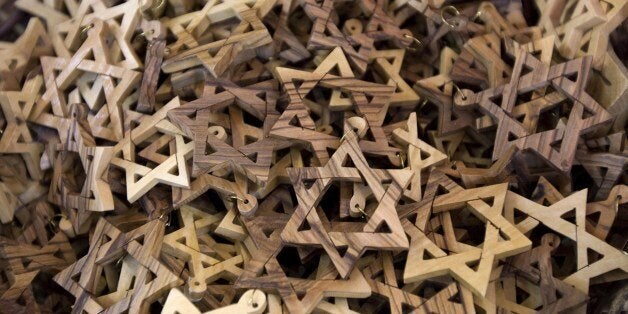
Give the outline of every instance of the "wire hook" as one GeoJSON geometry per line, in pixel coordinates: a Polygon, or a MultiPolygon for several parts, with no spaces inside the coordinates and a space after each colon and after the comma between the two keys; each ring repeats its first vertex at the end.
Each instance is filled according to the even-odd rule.
{"type": "Polygon", "coordinates": [[[467,99],[467,97],[459,87],[453,82],[452,83],[452,84],[454,88],[456,91],[454,95],[455,97],[455,94],[460,93],[462,95],[461,98],[461,99],[466,101],[467,99]]]}
{"type": "Polygon", "coordinates": [[[171,216],[172,210],[170,210],[168,211],[163,213],[157,218],[160,220],[165,223],[166,226],[170,226],[171,220],[171,216]]]}
{"type": "Polygon", "coordinates": [[[451,14],[454,18],[460,15],[460,12],[454,6],[450,5],[444,7],[440,10],[440,14],[442,22],[446,25],[453,29],[455,29],[459,26],[460,26],[458,22],[455,22],[455,24],[450,23],[445,17],[444,14],[447,13],[451,14]]]}
{"type": "Polygon", "coordinates": [[[355,204],[354,208],[355,207],[362,215],[362,218],[366,218],[370,216],[358,205],[360,204],[355,204]]]}
{"type": "Polygon", "coordinates": [[[403,154],[400,153],[402,152],[398,152],[395,154],[399,157],[402,169],[403,168],[405,168],[405,160],[403,154]]]}
{"type": "Polygon", "coordinates": [[[244,199],[240,197],[235,194],[233,194],[228,197],[231,201],[241,201],[245,204],[247,204],[250,202],[246,199],[244,199]]]}
{"type": "Polygon", "coordinates": [[[88,31],[94,27],[94,24],[92,23],[89,24],[84,26],[81,29],[79,36],[82,40],[86,39],[88,35],[88,31]]]}
{"type": "Polygon", "coordinates": [[[407,34],[404,34],[403,37],[412,39],[413,43],[416,44],[417,48],[414,48],[409,45],[409,46],[405,48],[410,51],[419,51],[418,47],[424,47],[424,45],[422,41],[415,37],[407,34]]]}

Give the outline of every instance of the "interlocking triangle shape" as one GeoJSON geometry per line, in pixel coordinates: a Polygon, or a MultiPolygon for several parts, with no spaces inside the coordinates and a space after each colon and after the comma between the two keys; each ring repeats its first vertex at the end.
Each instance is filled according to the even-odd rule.
{"type": "Polygon", "coordinates": [[[332,49],[340,46],[360,75],[366,72],[368,64],[368,57],[374,49],[374,41],[365,34],[361,33],[346,37],[330,17],[331,16],[335,0],[324,0],[321,5],[314,0],[308,0],[303,4],[303,8],[307,15],[314,20],[310,36],[307,47],[309,49],[332,49]]]}
{"type": "Polygon", "coordinates": [[[163,183],[177,187],[189,187],[189,178],[184,156],[190,153],[193,149],[193,142],[185,143],[183,136],[176,134],[173,139],[174,143],[174,147],[171,151],[171,155],[165,160],[154,168],[152,168],[135,163],[135,156],[127,153],[133,151],[136,144],[131,141],[130,136],[128,136],[121,142],[124,149],[115,153],[111,161],[111,164],[124,169],[126,173],[127,199],[131,202],[136,201],[150,189],[159,183],[163,183]]]}
{"type": "Polygon", "coordinates": [[[268,179],[270,167],[272,163],[272,154],[278,149],[285,148],[290,143],[284,140],[266,137],[263,130],[244,121],[244,110],[265,124],[269,107],[273,107],[276,97],[275,82],[268,80],[242,87],[222,82],[205,86],[202,97],[169,112],[168,116],[178,125],[194,140],[193,167],[192,175],[197,176],[207,172],[234,165],[237,170],[242,172],[258,185],[264,185],[268,179]],[[225,141],[225,129],[231,130],[232,145],[225,141]],[[220,111],[228,109],[228,115],[220,111]],[[247,144],[252,138],[255,142],[247,144]]]}
{"type": "Polygon", "coordinates": [[[245,265],[244,271],[236,283],[235,287],[261,289],[269,293],[275,293],[279,295],[290,312],[299,313],[310,313],[324,297],[336,296],[341,297],[365,297],[369,295],[370,291],[362,273],[356,269],[351,273],[348,280],[336,279],[338,273],[331,267],[328,257],[322,256],[319,266],[326,275],[316,280],[287,277],[278,261],[277,256],[284,246],[281,239],[280,235],[294,210],[290,193],[285,189],[280,188],[273,191],[260,205],[259,209],[253,217],[243,217],[243,221],[254,244],[252,258],[245,265]]]}
{"type": "Polygon", "coordinates": [[[81,42],[81,34],[83,27],[89,27],[93,23],[97,23],[101,20],[104,21],[110,30],[112,44],[104,46],[108,50],[107,54],[111,64],[131,70],[138,70],[142,67],[142,63],[132,46],[132,34],[136,29],[140,27],[141,17],[139,8],[140,4],[140,0],[131,0],[108,7],[97,1],[79,3],[72,15],[73,19],[68,19],[62,22],[49,25],[50,32],[57,55],[63,58],[71,58],[73,51],[81,42]]]}
{"type": "Polygon", "coordinates": [[[414,173],[409,189],[404,192],[404,195],[416,201],[420,200],[422,195],[421,188],[421,172],[430,167],[437,165],[447,159],[447,155],[419,139],[416,113],[412,112],[404,126],[393,130],[392,135],[395,140],[407,146],[407,162],[408,166],[414,173]]]}
{"type": "Polygon", "coordinates": [[[77,152],[86,175],[86,180],[79,193],[75,194],[65,190],[64,185],[60,182],[54,183],[60,186],[62,195],[61,202],[71,208],[76,208],[80,210],[86,210],[102,212],[114,209],[114,202],[111,190],[108,183],[104,178],[113,154],[113,147],[105,146],[97,146],[95,140],[92,135],[87,120],[88,111],[86,105],[76,104],[72,104],[70,108],[71,123],[68,132],[67,140],[63,143],[58,145],[58,150],[65,151],[77,152]]]}
{"type": "Polygon", "coordinates": [[[219,215],[212,215],[190,206],[184,205],[178,210],[183,224],[181,228],[168,234],[164,238],[164,245],[162,252],[179,258],[185,261],[188,266],[189,274],[187,281],[189,292],[194,299],[203,295],[207,290],[207,285],[212,281],[222,278],[234,280],[241,274],[242,270],[238,265],[242,264],[243,260],[242,254],[221,260],[213,257],[202,251],[199,245],[199,237],[204,233],[213,225],[217,225],[220,221],[219,215]]]}
{"type": "Polygon", "coordinates": [[[562,280],[567,283],[574,286],[584,293],[588,293],[590,280],[595,277],[617,269],[628,272],[628,256],[621,251],[615,248],[586,231],[587,191],[586,189],[574,193],[565,198],[560,200],[549,206],[544,206],[512,192],[507,193],[505,211],[512,214],[516,209],[528,215],[528,219],[523,221],[515,226],[526,233],[540,223],[576,242],[577,271],[562,280]],[[590,263],[587,255],[589,249],[603,256],[598,260],[590,263]],[[563,218],[570,215],[575,216],[575,224],[563,218]]]}
{"type": "Polygon", "coordinates": [[[61,140],[65,141],[67,136],[65,128],[67,127],[68,108],[65,90],[84,72],[95,73],[101,78],[102,89],[107,91],[105,95],[106,105],[102,108],[90,108],[99,113],[90,121],[94,126],[95,136],[114,141],[120,140],[123,136],[122,100],[126,98],[136,83],[140,81],[141,77],[140,73],[110,64],[108,55],[101,36],[107,29],[105,24],[99,20],[95,20],[93,29],[88,30],[88,38],[79,49],[76,55],[71,58],[42,57],[41,61],[47,90],[37,102],[30,114],[29,120],[36,123],[58,130],[61,140]],[[95,61],[83,59],[93,54],[95,61]],[[103,124],[108,121],[109,125],[102,132],[103,124]]]}
{"type": "Polygon", "coordinates": [[[453,297],[464,292],[456,282],[451,282],[437,293],[428,298],[421,297],[416,292],[410,291],[407,287],[399,286],[391,252],[381,252],[374,262],[370,262],[363,270],[365,277],[371,288],[372,293],[388,299],[390,313],[406,313],[408,308],[413,309],[417,312],[425,311],[425,313],[431,313],[430,308],[445,313],[464,313],[466,308],[470,305],[463,301],[464,304],[458,303],[453,297]]]}
{"type": "Polygon", "coordinates": [[[240,19],[240,23],[234,28],[229,37],[196,47],[180,53],[165,60],[162,65],[162,70],[167,73],[181,71],[199,65],[203,65],[213,76],[218,77],[222,76],[232,66],[242,62],[238,56],[254,51],[255,49],[272,43],[272,39],[267,29],[257,15],[257,9],[248,9],[236,12],[236,16],[240,19]]]}
{"type": "Polygon", "coordinates": [[[4,153],[15,153],[21,155],[31,177],[36,180],[42,179],[43,175],[40,169],[40,161],[43,148],[41,144],[34,141],[28,126],[25,122],[31,109],[42,86],[43,82],[41,75],[37,75],[28,79],[24,84],[22,91],[4,91],[0,92],[0,104],[7,124],[0,140],[0,150],[4,153]]]}
{"type": "Polygon", "coordinates": [[[576,49],[576,56],[580,56],[589,55],[593,56],[593,68],[599,70],[603,70],[603,65],[607,56],[606,52],[613,49],[609,47],[609,37],[613,32],[625,19],[628,12],[628,3],[622,0],[606,0],[600,3],[605,11],[605,22],[594,27],[583,35],[582,39],[576,47],[570,47],[566,49],[576,49]]]}
{"type": "MultiPolygon", "coordinates": [[[[109,32],[107,24],[101,20],[95,18],[91,23],[92,27],[88,31],[88,37],[71,58],[56,58],[45,61],[51,64],[44,67],[44,73],[46,77],[46,87],[50,88],[53,79],[56,90],[53,90],[53,99],[47,99],[44,94],[43,102],[37,104],[38,113],[33,117],[39,118],[42,108],[48,100],[52,101],[52,108],[55,115],[66,117],[61,113],[65,108],[65,91],[73,82],[80,86],[78,80],[83,72],[95,73],[98,75],[92,89],[88,90],[79,88],[80,93],[95,93],[95,88],[99,88],[96,95],[103,89],[106,105],[100,108],[89,108],[97,112],[90,120],[94,127],[93,134],[98,137],[113,141],[120,140],[123,135],[123,118],[121,110],[122,101],[131,91],[133,87],[140,79],[140,73],[116,66],[112,66],[111,52],[103,37],[109,32]],[[60,71],[55,76],[54,71],[60,71]],[[55,111],[56,106],[61,106],[55,111]]],[[[95,96],[89,94],[84,96],[88,101],[91,96],[95,96]]]]}
{"type": "Polygon", "coordinates": [[[289,244],[311,246],[322,246],[329,255],[341,276],[345,278],[350,274],[358,258],[369,248],[374,248],[384,250],[398,250],[407,248],[408,243],[395,209],[403,190],[409,182],[412,172],[408,170],[391,170],[371,169],[358,146],[356,134],[349,130],[345,136],[345,140],[324,167],[312,168],[289,168],[288,173],[295,188],[299,204],[281,235],[283,241],[289,244]],[[357,182],[361,182],[363,177],[378,202],[378,206],[358,232],[348,232],[328,230],[329,222],[318,205],[332,181],[340,179],[357,182]],[[343,167],[344,162],[348,157],[356,167],[343,167]],[[378,232],[379,228],[386,224],[391,232],[378,232]],[[308,223],[311,229],[299,231],[300,226],[304,223],[308,223]],[[315,181],[309,189],[305,186],[305,182],[311,180],[315,181]],[[342,246],[348,248],[343,257],[339,251],[342,246]],[[391,180],[389,187],[385,188],[381,182],[391,180]]]}
{"type": "Polygon", "coordinates": [[[209,124],[214,123],[225,127],[228,125],[226,117],[222,118],[219,113],[214,113],[209,109],[216,106],[219,107],[231,105],[235,100],[235,96],[230,92],[225,90],[215,94],[215,88],[209,88],[206,86],[202,97],[171,110],[167,113],[170,120],[178,126],[190,137],[196,142],[201,143],[207,139],[209,124]]]}
{"type": "Polygon", "coordinates": [[[412,88],[400,75],[401,68],[405,51],[404,49],[395,49],[393,50],[386,50],[376,51],[371,54],[370,58],[373,62],[376,71],[380,72],[383,77],[388,80],[387,85],[395,86],[395,90],[390,99],[390,106],[412,106],[417,104],[420,99],[416,92],[412,88]]]}
{"type": "MultiPolygon", "coordinates": [[[[411,243],[404,274],[404,282],[409,283],[447,274],[452,275],[475,294],[482,296],[486,294],[490,275],[494,261],[526,251],[531,247],[531,242],[501,215],[507,190],[507,184],[500,184],[471,189],[464,189],[443,174],[437,174],[435,169],[430,177],[426,190],[433,190],[437,185],[449,192],[443,195],[434,195],[430,210],[435,214],[447,214],[451,211],[466,205],[474,215],[486,224],[485,239],[481,247],[466,247],[466,250],[459,252],[447,252],[441,249],[426,236],[427,231],[418,219],[416,226],[404,219],[404,228],[411,238],[411,243]],[[469,265],[478,265],[475,272],[469,265]],[[422,265],[422,267],[412,267],[412,265],[422,265]]],[[[419,213],[420,217],[428,218],[430,213],[419,213]]]]}
{"type": "Polygon", "coordinates": [[[574,160],[579,137],[601,127],[612,119],[611,115],[583,90],[587,81],[591,64],[591,58],[587,57],[571,60],[552,66],[544,64],[522,48],[517,50],[515,65],[510,83],[476,93],[466,90],[464,99],[459,95],[455,101],[457,106],[479,106],[482,111],[492,117],[498,124],[497,135],[493,152],[493,160],[497,160],[512,146],[525,150],[533,151],[557,169],[566,172],[570,170],[574,160]],[[574,104],[565,127],[536,133],[536,122],[527,129],[512,116],[509,109],[514,107],[515,101],[521,91],[530,91],[548,86],[552,86],[558,93],[552,93],[541,99],[544,104],[534,110],[549,109],[564,99],[568,99],[574,104]],[[494,102],[502,98],[499,105],[494,102]],[[529,70],[526,74],[523,69],[529,70]]]}
{"type": "Polygon", "coordinates": [[[122,168],[126,173],[127,194],[129,201],[133,202],[138,199],[158,183],[162,183],[170,185],[174,187],[189,187],[189,182],[188,171],[186,165],[186,156],[190,156],[193,149],[193,142],[186,143],[179,131],[174,131],[167,129],[161,129],[156,126],[163,120],[164,120],[168,111],[179,106],[179,100],[177,96],[151,116],[144,116],[137,127],[127,132],[126,136],[114,148],[114,155],[111,162],[112,165],[122,168]],[[170,155],[164,162],[152,168],[135,163],[135,147],[150,138],[150,137],[159,133],[166,134],[172,138],[173,145],[170,146],[170,155]]]}
{"type": "Polygon", "coordinates": [[[276,256],[282,246],[280,243],[276,251],[269,260],[261,262],[260,275],[245,271],[238,281],[237,286],[261,289],[270,293],[274,293],[279,295],[287,309],[292,313],[304,314],[312,312],[319,303],[327,297],[348,297],[361,298],[368,297],[371,292],[369,286],[360,270],[354,269],[347,279],[335,279],[336,271],[329,271],[329,257],[323,255],[318,268],[325,267],[329,275],[322,279],[305,279],[288,277],[284,272],[277,260],[276,256]]]}
{"type": "Polygon", "coordinates": [[[35,62],[40,56],[53,54],[52,43],[44,27],[39,19],[35,18],[31,18],[22,34],[13,44],[7,45],[3,45],[0,56],[0,90],[6,91],[13,90],[19,90],[21,85],[22,80],[27,71],[31,70],[31,65],[35,65],[35,62]]]}
{"type": "MultiPolygon", "coordinates": [[[[323,165],[329,160],[329,154],[327,149],[336,149],[339,144],[338,138],[334,136],[317,131],[315,121],[311,118],[309,108],[305,105],[304,100],[309,92],[315,87],[317,83],[327,75],[327,72],[334,68],[338,68],[340,74],[344,76],[353,75],[340,49],[336,49],[312,72],[303,71],[285,68],[277,68],[276,71],[290,99],[290,103],[277,120],[270,130],[270,135],[282,138],[304,142],[310,145],[320,164],[323,165]]],[[[338,101],[343,104],[343,102],[338,95],[338,101]]],[[[339,94],[332,93],[332,97],[339,94]]]]}
{"type": "Polygon", "coordinates": [[[170,289],[180,284],[180,279],[166,268],[158,259],[158,254],[160,250],[164,234],[165,224],[159,219],[152,220],[137,228],[125,233],[110,223],[105,218],[101,218],[96,225],[87,255],[77,261],[56,275],[54,280],[77,298],[74,307],[75,311],[99,312],[105,310],[117,312],[128,311],[133,312],[146,311],[151,303],[170,289]],[[103,274],[105,265],[115,262],[122,255],[124,259],[121,280],[117,286],[126,289],[133,289],[133,293],[129,294],[124,291],[118,291],[111,294],[111,302],[106,306],[95,295],[99,279],[103,274]],[[131,287],[131,280],[135,277],[135,284],[131,287]],[[156,276],[151,281],[151,274],[156,276]]]}
{"type": "Polygon", "coordinates": [[[498,282],[496,289],[497,305],[502,308],[513,310],[523,309],[528,310],[534,309],[550,313],[562,312],[580,306],[587,300],[587,296],[576,288],[553,276],[553,269],[551,257],[551,253],[557,249],[560,243],[560,238],[552,233],[547,233],[541,237],[541,243],[530,250],[513,257],[505,268],[511,269],[515,276],[502,274],[501,287],[498,282]],[[515,285],[528,293],[536,295],[541,294],[540,300],[525,300],[519,303],[516,296],[510,294],[515,285]],[[522,281],[530,284],[518,284],[522,281]],[[526,275],[519,275],[521,273],[526,275]]]}
{"type": "Polygon", "coordinates": [[[387,139],[382,127],[395,87],[361,80],[354,78],[347,60],[339,47],[330,53],[316,69],[312,72],[283,68],[277,68],[276,70],[290,98],[290,103],[274,125],[269,134],[307,142],[311,145],[322,166],[329,159],[327,149],[334,149],[338,146],[335,137],[315,131],[316,125],[310,116],[308,107],[304,103],[306,96],[314,87],[319,86],[332,89],[331,99],[328,107],[330,111],[352,108],[357,114],[365,119],[369,127],[369,131],[373,136],[373,140],[363,139],[360,143],[362,150],[368,153],[387,156],[391,161],[395,162],[399,159],[394,155],[396,150],[388,147],[387,139]],[[335,68],[338,68],[339,76],[328,73],[335,68]],[[342,98],[342,93],[348,94],[351,98],[342,98]]]}

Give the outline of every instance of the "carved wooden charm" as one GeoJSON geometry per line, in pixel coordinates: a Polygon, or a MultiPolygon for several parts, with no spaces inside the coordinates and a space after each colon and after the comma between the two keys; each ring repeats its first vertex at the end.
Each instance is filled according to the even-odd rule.
{"type": "Polygon", "coordinates": [[[0,312],[13,313],[380,313],[618,313],[628,311],[627,164],[628,72],[625,68],[628,7],[626,0],[447,1],[443,0],[204,0],[89,0],[0,0],[0,312]]]}

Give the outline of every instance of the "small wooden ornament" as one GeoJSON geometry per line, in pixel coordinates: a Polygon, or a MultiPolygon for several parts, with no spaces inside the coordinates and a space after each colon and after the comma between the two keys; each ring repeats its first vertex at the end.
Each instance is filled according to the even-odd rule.
{"type": "Polygon", "coordinates": [[[332,12],[334,4],[334,0],[326,0],[321,3],[312,0],[308,0],[303,3],[303,9],[310,19],[313,20],[313,24],[307,47],[309,49],[331,49],[335,47],[341,47],[343,51],[356,69],[357,72],[361,74],[365,72],[368,64],[368,57],[373,49],[374,44],[374,40],[363,33],[359,33],[348,37],[344,35],[340,29],[329,16],[332,12]]]}
{"type": "MultiPolygon", "coordinates": [[[[282,241],[297,245],[321,245],[326,250],[341,276],[347,278],[356,261],[368,247],[389,250],[403,249],[408,244],[396,214],[391,214],[395,204],[411,178],[412,172],[405,170],[387,170],[371,169],[367,164],[357,145],[357,136],[350,130],[346,135],[344,141],[330,160],[324,167],[314,168],[287,169],[295,188],[299,204],[282,233],[282,241]],[[325,191],[332,180],[344,179],[350,182],[361,182],[363,177],[377,201],[374,211],[367,213],[367,223],[349,223],[343,228],[335,228],[318,206],[325,191]],[[391,185],[386,188],[381,182],[386,179],[392,180],[391,185]],[[355,167],[344,166],[350,158],[355,167]],[[338,250],[346,246],[346,253],[340,254],[338,250]],[[305,182],[313,182],[309,189],[305,182]],[[382,232],[383,227],[390,231],[382,232]],[[348,233],[347,230],[356,230],[348,233]]],[[[346,225],[341,223],[337,226],[346,225]]]]}
{"type": "Polygon", "coordinates": [[[183,227],[165,236],[162,252],[176,257],[185,261],[188,266],[190,274],[187,280],[187,288],[189,297],[194,300],[199,300],[207,290],[207,285],[211,282],[221,278],[233,281],[243,272],[239,266],[243,263],[242,255],[233,255],[227,251],[226,246],[212,241],[210,236],[204,235],[212,225],[216,225],[220,220],[217,215],[212,216],[198,209],[185,205],[179,208],[179,212],[183,227]]]}
{"type": "Polygon", "coordinates": [[[432,166],[436,166],[447,158],[447,156],[418,138],[418,131],[417,126],[416,113],[412,113],[409,118],[405,127],[397,129],[393,131],[393,138],[399,142],[407,146],[407,162],[410,168],[414,173],[410,185],[411,189],[403,194],[416,201],[420,200],[422,195],[421,190],[421,173],[424,169],[428,169],[432,166]]]}
{"type": "Polygon", "coordinates": [[[429,313],[433,311],[442,312],[450,312],[465,311],[465,307],[461,304],[451,300],[455,298],[459,292],[458,288],[456,283],[451,283],[430,298],[424,298],[405,290],[410,290],[406,287],[399,287],[395,273],[392,256],[390,252],[382,252],[375,263],[371,263],[365,270],[366,279],[375,295],[378,295],[388,299],[389,307],[391,313],[402,313],[410,308],[413,313],[429,313]],[[383,280],[379,280],[375,277],[381,277],[383,272],[383,280]]]}
{"type": "Polygon", "coordinates": [[[86,31],[89,38],[89,31],[97,27],[99,22],[105,23],[108,30],[101,38],[105,41],[101,48],[110,60],[106,63],[130,70],[139,70],[142,66],[141,60],[132,46],[133,33],[141,24],[140,4],[138,0],[133,0],[113,5],[109,5],[99,1],[86,3],[82,2],[71,5],[72,18],[57,24],[50,25],[49,31],[54,47],[56,55],[62,58],[70,58],[80,50],[86,31]]]}
{"type": "Polygon", "coordinates": [[[628,270],[624,267],[627,263],[621,261],[628,259],[623,253],[586,231],[586,190],[581,190],[547,207],[536,203],[511,192],[507,194],[506,210],[508,220],[513,221],[514,208],[529,216],[515,226],[523,232],[528,232],[542,222],[551,229],[576,242],[577,271],[563,279],[565,283],[572,285],[584,293],[588,293],[590,279],[619,268],[624,272],[628,270]],[[599,253],[597,261],[589,261],[587,255],[590,250],[599,253]],[[575,216],[575,224],[564,219],[565,214],[575,216]]]}
{"type": "Polygon", "coordinates": [[[477,295],[485,296],[493,261],[528,250],[531,245],[530,241],[502,216],[502,211],[507,190],[507,184],[501,184],[478,188],[465,190],[443,174],[433,171],[428,182],[427,196],[434,197],[429,205],[433,214],[441,214],[444,219],[449,220],[450,211],[465,205],[469,207],[470,211],[485,223],[485,231],[484,244],[480,247],[475,247],[462,244],[450,237],[454,235],[449,233],[444,250],[426,236],[430,231],[428,223],[428,213],[421,212],[415,225],[408,221],[404,221],[404,228],[411,238],[411,243],[406,265],[412,265],[420,261],[425,267],[419,268],[407,267],[404,273],[404,282],[408,283],[439,275],[449,274],[458,280],[477,295]],[[447,193],[443,195],[435,194],[439,186],[446,189],[447,193]],[[476,269],[469,267],[474,264],[476,269]]]}
{"type": "Polygon", "coordinates": [[[158,219],[150,221],[138,228],[126,233],[101,218],[94,231],[89,252],[75,263],[57,274],[54,278],[56,282],[75,296],[77,300],[74,306],[74,310],[92,313],[100,312],[104,310],[115,311],[129,311],[147,313],[149,305],[172,288],[180,283],[180,279],[157,260],[164,233],[165,224],[158,219]],[[118,279],[109,278],[110,267],[118,267],[118,259],[122,264],[118,279]],[[107,277],[106,284],[112,293],[101,295],[104,288],[99,279],[104,275],[107,277]]]}
{"type": "Polygon", "coordinates": [[[24,160],[30,175],[33,179],[39,180],[44,177],[40,168],[41,155],[43,152],[43,146],[35,141],[29,128],[26,123],[29,112],[36,100],[36,96],[40,91],[44,81],[40,75],[30,75],[25,83],[22,91],[4,91],[0,92],[0,104],[7,123],[0,139],[0,151],[7,153],[20,154],[24,160]]]}
{"type": "Polygon", "coordinates": [[[66,141],[68,124],[68,107],[66,93],[71,84],[78,78],[81,73],[88,72],[98,76],[101,83],[97,86],[110,91],[105,96],[106,105],[100,107],[93,103],[89,109],[97,112],[90,122],[95,137],[115,141],[120,140],[123,136],[123,124],[121,108],[121,102],[130,93],[132,88],[140,79],[140,73],[112,65],[103,37],[108,31],[106,24],[99,20],[94,20],[93,25],[88,31],[89,36],[72,58],[63,58],[43,57],[41,61],[47,90],[37,102],[29,116],[30,121],[58,130],[61,141],[66,141]],[[92,61],[87,57],[94,56],[92,61]]]}
{"type": "Polygon", "coordinates": [[[57,148],[60,152],[55,163],[56,168],[54,178],[56,182],[53,183],[50,195],[54,202],[75,209],[83,211],[109,211],[114,209],[114,200],[109,185],[104,178],[113,154],[113,147],[107,146],[97,146],[88,123],[88,108],[83,104],[73,104],[70,108],[71,124],[66,132],[68,136],[66,142],[59,144],[57,148]],[[68,186],[61,172],[70,152],[77,153],[87,177],[83,186],[79,187],[80,191],[73,191],[71,185],[68,186]]]}
{"type": "MultiPolygon", "coordinates": [[[[189,187],[189,179],[185,162],[185,156],[191,153],[193,146],[193,142],[186,143],[182,135],[170,132],[164,129],[157,128],[159,112],[148,119],[143,120],[138,127],[127,133],[124,139],[115,146],[111,164],[124,170],[126,174],[126,180],[128,199],[132,202],[138,199],[156,184],[162,183],[178,187],[189,187]],[[140,145],[152,136],[156,136],[158,140],[153,142],[138,152],[139,156],[157,164],[155,167],[146,166],[135,162],[135,148],[140,145]],[[167,148],[166,156],[158,151],[163,148],[167,148]]],[[[164,115],[168,110],[179,106],[179,99],[175,98],[160,110],[164,115]]]]}
{"type": "Polygon", "coordinates": [[[255,245],[249,248],[252,252],[252,259],[245,263],[245,270],[236,283],[236,287],[260,289],[269,293],[277,293],[282,299],[287,309],[292,312],[299,313],[310,313],[324,297],[367,297],[370,293],[370,289],[363,276],[358,270],[353,270],[348,280],[337,279],[338,273],[334,268],[329,258],[320,258],[318,279],[310,280],[288,277],[279,264],[277,257],[283,246],[280,234],[295,209],[287,189],[278,189],[267,197],[254,216],[242,219],[255,245]]]}
{"type": "Polygon", "coordinates": [[[500,308],[518,311],[526,311],[537,310],[549,312],[558,312],[576,308],[582,305],[586,300],[586,295],[572,286],[555,277],[552,271],[551,253],[557,249],[560,243],[560,239],[556,234],[548,233],[542,236],[540,244],[529,251],[511,258],[511,263],[507,267],[507,271],[513,274],[502,274],[496,293],[496,303],[500,308]],[[511,292],[517,288],[526,290],[530,295],[524,302],[517,302],[517,297],[511,292]]]}
{"type": "Polygon", "coordinates": [[[471,106],[480,105],[482,112],[491,116],[499,125],[492,159],[497,160],[512,144],[522,150],[532,150],[544,158],[551,165],[564,172],[568,171],[571,167],[577,146],[577,137],[592,131],[597,127],[601,127],[611,119],[610,115],[582,89],[587,80],[591,58],[583,58],[569,61],[564,64],[552,66],[545,65],[524,50],[519,50],[515,67],[510,83],[475,94],[467,89],[456,95],[455,101],[457,106],[471,106]],[[569,114],[569,119],[565,127],[536,133],[537,123],[522,123],[508,115],[516,108],[518,96],[523,92],[527,92],[549,86],[557,91],[543,97],[531,100],[529,108],[533,111],[525,114],[535,117],[539,115],[542,108],[553,107],[562,101],[568,99],[573,102],[573,108],[569,114]],[[575,82],[569,78],[575,75],[575,82]]]}
{"type": "Polygon", "coordinates": [[[291,312],[298,313],[311,313],[321,301],[326,297],[361,298],[369,296],[371,292],[369,287],[362,274],[357,270],[353,270],[347,280],[335,279],[338,275],[328,258],[321,261],[322,266],[319,265],[318,272],[324,272],[323,278],[312,280],[308,280],[286,277],[275,257],[265,263],[263,271],[268,274],[253,278],[241,277],[241,285],[255,285],[258,289],[276,291],[281,295],[285,305],[291,312]],[[298,295],[304,295],[301,299],[298,295]]]}
{"type": "Polygon", "coordinates": [[[313,72],[295,70],[286,68],[277,68],[276,70],[290,97],[290,104],[278,119],[271,129],[270,135],[291,139],[305,140],[311,145],[321,165],[325,164],[329,157],[327,149],[334,149],[338,146],[333,137],[317,131],[315,123],[310,117],[308,108],[309,98],[319,87],[331,89],[332,93],[329,105],[330,111],[352,108],[356,114],[364,119],[368,128],[365,138],[360,142],[360,146],[366,153],[385,156],[395,164],[399,163],[395,148],[388,147],[387,140],[382,128],[385,116],[393,90],[392,86],[383,85],[355,79],[347,61],[340,48],[336,48],[325,58],[313,72]],[[337,68],[340,77],[329,73],[337,68]],[[347,100],[340,97],[343,93],[349,96],[347,100]]]}
{"type": "Polygon", "coordinates": [[[228,38],[212,42],[208,44],[199,46],[181,53],[170,56],[165,60],[162,66],[162,70],[167,73],[185,70],[195,66],[202,65],[215,76],[221,76],[227,69],[230,65],[241,63],[243,59],[248,59],[255,49],[270,44],[272,40],[268,31],[258,17],[255,9],[241,11],[237,13],[237,18],[241,21],[233,30],[228,38]]]}
{"type": "Polygon", "coordinates": [[[0,45],[0,90],[7,91],[20,91],[21,82],[25,75],[29,73],[35,66],[39,57],[52,54],[52,43],[44,27],[39,19],[34,18],[29,20],[28,24],[22,35],[13,43],[6,45],[0,45]]]}

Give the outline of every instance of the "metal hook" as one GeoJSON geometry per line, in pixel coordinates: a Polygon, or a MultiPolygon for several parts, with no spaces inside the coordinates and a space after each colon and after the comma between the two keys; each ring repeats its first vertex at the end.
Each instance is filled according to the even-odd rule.
{"type": "Polygon", "coordinates": [[[355,208],[362,213],[362,218],[365,218],[370,216],[358,205],[360,204],[355,204],[355,208]]]}
{"type": "Polygon", "coordinates": [[[127,253],[125,251],[124,254],[119,258],[118,259],[115,264],[116,267],[120,265],[123,261],[123,260],[127,253]]]}
{"type": "Polygon", "coordinates": [[[53,232],[56,232],[58,229],[59,231],[59,225],[55,222],[54,218],[59,217],[62,219],[68,219],[68,218],[65,214],[61,213],[62,214],[54,214],[50,220],[49,223],[49,225],[53,227],[53,232]]]}
{"type": "Polygon", "coordinates": [[[241,201],[245,204],[248,204],[249,201],[246,199],[244,199],[240,197],[235,194],[233,194],[228,197],[231,201],[241,201]]]}
{"type": "Polygon", "coordinates": [[[449,13],[455,17],[459,16],[460,12],[454,6],[450,5],[449,5],[445,7],[444,7],[440,10],[440,14],[442,22],[446,25],[453,29],[457,28],[460,25],[455,25],[449,22],[444,16],[445,12],[449,13]]]}
{"type": "Polygon", "coordinates": [[[172,209],[168,211],[163,213],[157,218],[160,220],[164,222],[166,226],[170,226],[171,218],[172,209]]]}
{"type": "Polygon", "coordinates": [[[422,109],[428,102],[428,100],[426,97],[420,105],[419,105],[418,109],[422,109]]]}
{"type": "Polygon", "coordinates": [[[345,141],[343,140],[345,140],[347,135],[349,132],[345,132],[347,133],[344,133],[340,140],[341,143],[345,141]]]}
{"type": "Polygon", "coordinates": [[[87,33],[90,29],[94,27],[94,25],[95,24],[91,23],[87,25],[86,25],[81,28],[81,31],[79,35],[80,38],[83,39],[87,38],[87,33]]]}
{"type": "MultiPolygon", "coordinates": [[[[412,39],[412,40],[417,46],[418,47],[424,47],[424,45],[422,41],[413,36],[407,34],[403,34],[404,38],[408,38],[412,39]]],[[[406,49],[412,51],[418,51],[419,49],[408,46],[406,49]]]]}
{"type": "MultiPolygon", "coordinates": [[[[58,227],[55,221],[54,220],[54,219],[50,219],[48,222],[48,226],[52,227],[51,228],[51,231],[55,234],[58,229],[58,227]]],[[[54,218],[54,216],[52,217],[54,218]]]]}
{"type": "Polygon", "coordinates": [[[402,154],[399,152],[398,152],[395,154],[399,157],[402,169],[403,168],[405,168],[405,161],[402,154]]]}
{"type": "Polygon", "coordinates": [[[460,88],[453,82],[452,83],[452,84],[455,90],[456,90],[456,94],[459,93],[462,95],[462,100],[467,100],[467,96],[465,95],[464,94],[460,88]]]}
{"type": "Polygon", "coordinates": [[[142,39],[142,41],[147,42],[148,42],[145,31],[140,33],[134,38],[134,42],[136,40],[142,39]]]}

